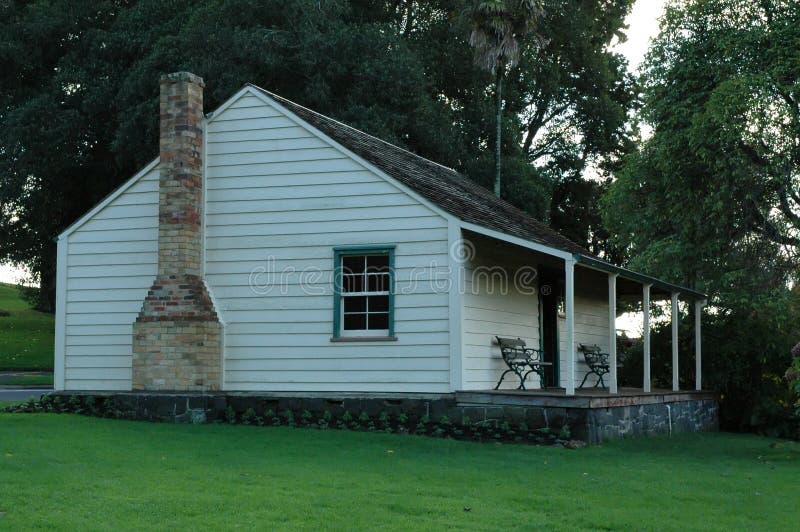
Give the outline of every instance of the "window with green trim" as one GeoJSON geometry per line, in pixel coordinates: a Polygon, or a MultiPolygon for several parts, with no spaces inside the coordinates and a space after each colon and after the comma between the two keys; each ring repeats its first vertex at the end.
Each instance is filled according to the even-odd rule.
{"type": "Polygon", "coordinates": [[[362,247],[334,248],[335,262],[334,337],[393,337],[393,268],[394,246],[368,246],[362,247]]]}

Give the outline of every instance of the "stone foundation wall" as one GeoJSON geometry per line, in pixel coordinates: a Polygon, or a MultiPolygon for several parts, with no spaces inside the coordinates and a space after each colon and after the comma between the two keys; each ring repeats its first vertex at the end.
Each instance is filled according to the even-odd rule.
{"type": "Polygon", "coordinates": [[[589,444],[608,440],[641,435],[710,431],[719,431],[719,406],[717,401],[712,399],[696,399],[694,400],[596,409],[587,410],[587,432],[589,444]]]}
{"type": "Polygon", "coordinates": [[[251,408],[256,416],[266,416],[270,411],[274,414],[290,411],[299,419],[306,412],[317,418],[328,412],[333,419],[339,419],[347,412],[354,417],[363,413],[375,420],[384,413],[392,417],[404,414],[412,425],[423,419],[437,424],[446,416],[451,423],[460,424],[462,420],[494,426],[509,425],[516,428],[523,424],[530,430],[545,428],[558,433],[565,426],[569,427],[570,437],[592,444],[625,437],[718,430],[718,402],[712,398],[696,398],[668,403],[654,403],[635,406],[616,406],[600,408],[580,408],[541,406],[459,404],[455,394],[428,395],[424,394],[310,394],[305,397],[277,394],[219,393],[215,394],[155,393],[119,393],[103,395],[109,408],[126,418],[179,423],[205,423],[225,420],[230,411],[240,416],[251,408]]]}

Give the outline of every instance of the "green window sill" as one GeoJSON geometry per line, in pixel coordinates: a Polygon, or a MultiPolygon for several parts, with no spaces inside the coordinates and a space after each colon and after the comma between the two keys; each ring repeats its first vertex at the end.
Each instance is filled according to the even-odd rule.
{"type": "Polygon", "coordinates": [[[396,341],[399,339],[395,336],[382,336],[378,337],[331,337],[330,342],[377,342],[396,341]]]}

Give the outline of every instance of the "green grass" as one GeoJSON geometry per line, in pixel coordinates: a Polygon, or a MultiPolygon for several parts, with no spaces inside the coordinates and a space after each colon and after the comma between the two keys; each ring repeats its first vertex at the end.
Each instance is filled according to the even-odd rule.
{"type": "Polygon", "coordinates": [[[53,375],[22,375],[24,376],[15,377],[4,380],[0,384],[4,385],[21,386],[30,386],[53,385],[53,375]]]}
{"type": "Polygon", "coordinates": [[[16,286],[0,283],[0,311],[10,312],[10,316],[0,317],[0,370],[17,369],[42,370],[52,370],[54,362],[54,315],[35,311],[23,300],[19,296],[16,286]]]}
{"type": "Polygon", "coordinates": [[[710,434],[631,440],[576,451],[513,445],[492,445],[396,435],[219,425],[192,426],[119,421],[55,414],[3,414],[0,423],[0,529],[178,529],[415,529],[592,529],[737,529],[790,530],[796,527],[797,480],[800,476],[800,445],[744,435],[710,434]]]}

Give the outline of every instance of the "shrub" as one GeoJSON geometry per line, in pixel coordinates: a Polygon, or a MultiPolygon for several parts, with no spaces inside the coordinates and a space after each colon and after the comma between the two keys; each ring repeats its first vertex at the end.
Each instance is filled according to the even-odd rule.
{"type": "Polygon", "coordinates": [[[795,412],[795,417],[800,417],[800,341],[792,348],[791,353],[793,357],[792,365],[787,370],[784,376],[788,383],[790,391],[793,395],[795,412]]]}
{"type": "Polygon", "coordinates": [[[241,422],[245,425],[250,425],[255,423],[256,419],[256,411],[252,408],[248,408],[242,415],[241,422]]]}
{"type": "MultiPolygon", "coordinates": [[[[542,428],[531,432],[525,422],[515,425],[506,421],[486,420],[471,424],[469,418],[463,416],[461,424],[456,424],[444,415],[435,423],[427,415],[421,417],[413,430],[414,434],[479,441],[512,442],[550,445],[563,443],[570,438],[569,426],[564,425],[556,435],[550,428],[542,428]]],[[[306,409],[300,414],[300,426],[312,428],[327,429],[333,427],[343,430],[355,430],[409,433],[409,415],[400,412],[394,419],[386,412],[381,412],[374,421],[366,412],[361,412],[356,420],[347,410],[337,421],[329,410],[316,417],[306,409]]],[[[62,396],[45,396],[39,400],[32,399],[24,403],[5,408],[6,412],[34,413],[43,412],[69,412],[87,415],[110,417],[120,419],[126,417],[126,413],[114,408],[112,402],[100,397],[74,395],[65,400],[62,396]]],[[[218,423],[279,426],[285,424],[294,428],[298,424],[293,411],[287,408],[280,415],[271,409],[264,412],[264,417],[258,416],[254,408],[248,408],[242,413],[237,412],[232,405],[227,405],[218,423]]],[[[135,413],[128,413],[127,417],[136,418],[135,413]]]]}
{"type": "MultiPolygon", "coordinates": [[[[702,326],[703,388],[717,392],[720,398],[720,425],[723,430],[754,432],[781,437],[794,437],[797,431],[798,423],[791,394],[784,379],[786,369],[791,361],[790,351],[800,333],[800,294],[786,294],[750,301],[747,306],[740,309],[719,309],[704,314],[702,326]]],[[[671,388],[671,325],[668,321],[654,324],[651,333],[651,376],[653,388],[671,388]]],[[[679,379],[681,389],[694,389],[695,382],[694,335],[693,315],[682,316],[679,328],[679,379]]],[[[642,387],[643,359],[642,343],[638,342],[621,354],[625,364],[619,370],[620,386],[642,387]]]]}

